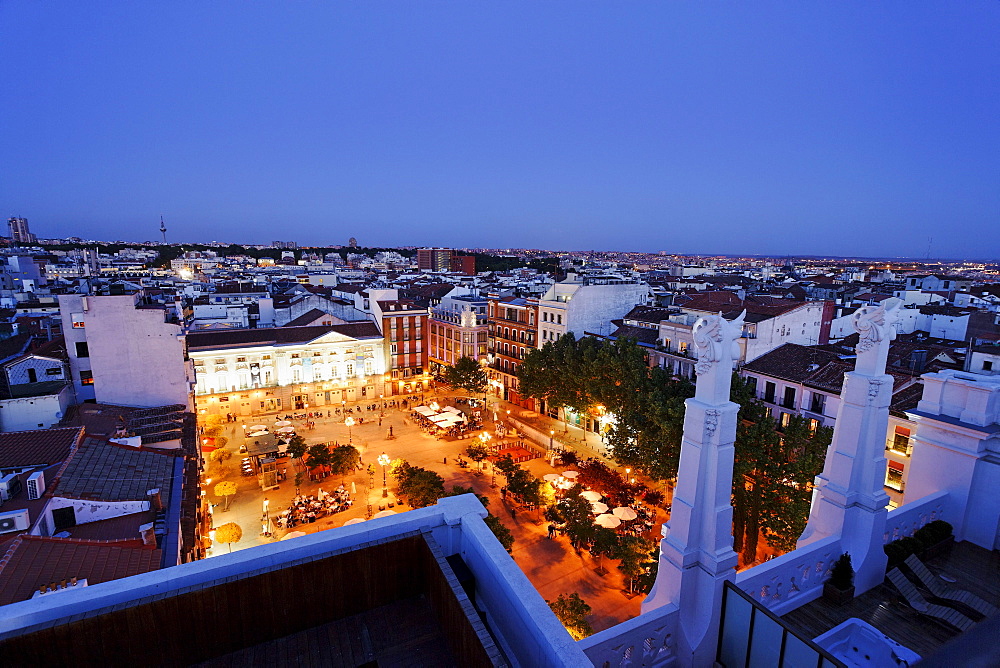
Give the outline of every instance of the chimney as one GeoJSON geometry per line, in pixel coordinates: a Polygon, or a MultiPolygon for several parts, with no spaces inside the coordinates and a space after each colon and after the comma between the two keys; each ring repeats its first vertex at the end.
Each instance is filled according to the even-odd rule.
{"type": "Polygon", "coordinates": [[[154,528],[154,523],[150,522],[151,523],[144,524],[139,527],[140,534],[144,545],[155,547],[156,545],[156,538],[154,528]]]}
{"type": "Polygon", "coordinates": [[[164,509],[159,488],[154,488],[147,491],[146,494],[149,499],[150,509],[158,513],[164,509]]]}

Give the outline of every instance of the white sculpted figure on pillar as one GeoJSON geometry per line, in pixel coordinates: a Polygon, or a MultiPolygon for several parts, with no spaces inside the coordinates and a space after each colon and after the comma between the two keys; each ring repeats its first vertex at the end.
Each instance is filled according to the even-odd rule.
{"type": "Polygon", "coordinates": [[[855,371],[868,375],[884,375],[890,342],[895,339],[896,333],[895,324],[899,319],[899,309],[902,304],[900,299],[894,297],[885,300],[877,307],[868,306],[858,309],[851,318],[852,326],[859,335],[859,341],[856,347],[857,359],[855,371]]]}
{"type": "Polygon", "coordinates": [[[745,309],[737,319],[728,321],[720,315],[700,318],[692,327],[692,334],[698,359],[695,369],[698,378],[696,388],[696,398],[708,404],[717,404],[729,401],[729,388],[734,364],[740,357],[739,340],[742,336],[744,320],[746,315],[745,309]]]}
{"type": "Polygon", "coordinates": [[[734,446],[739,405],[730,401],[730,388],[734,364],[740,357],[739,341],[743,331],[745,312],[733,321],[726,321],[721,314],[702,318],[695,323],[692,333],[698,359],[695,397],[686,400],[684,428],[678,471],[678,482],[674,492],[671,521],[663,527],[658,573],[654,587],[641,606],[644,613],[669,604],[676,605],[680,613],[677,634],[677,661],[683,665],[711,665],[717,640],[723,582],[735,575],[737,556],[733,550],[731,497],[733,480],[734,446]]]}

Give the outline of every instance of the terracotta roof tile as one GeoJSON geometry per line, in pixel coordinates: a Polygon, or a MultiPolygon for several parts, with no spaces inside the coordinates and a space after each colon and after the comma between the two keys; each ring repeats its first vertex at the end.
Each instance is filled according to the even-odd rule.
{"type": "Polygon", "coordinates": [[[0,562],[0,606],[29,599],[41,586],[72,578],[87,579],[89,586],[159,569],[162,551],[142,544],[142,540],[108,541],[78,540],[24,535],[12,541],[0,562]]]}
{"type": "Polygon", "coordinates": [[[0,468],[14,468],[47,465],[66,460],[74,446],[82,437],[83,429],[78,427],[0,433],[0,468]]]}

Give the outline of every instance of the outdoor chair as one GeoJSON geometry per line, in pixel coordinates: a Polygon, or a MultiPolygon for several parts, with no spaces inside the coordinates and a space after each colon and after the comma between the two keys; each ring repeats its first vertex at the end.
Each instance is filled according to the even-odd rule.
{"type": "Polygon", "coordinates": [[[897,567],[888,572],[887,576],[903,598],[916,612],[946,623],[962,631],[970,629],[975,624],[972,620],[953,608],[929,603],[919,592],[916,587],[897,567]]]}
{"type": "Polygon", "coordinates": [[[1000,610],[986,601],[967,591],[947,586],[937,577],[932,574],[916,555],[910,555],[904,562],[920,583],[937,598],[962,604],[987,617],[996,616],[1000,610]]]}

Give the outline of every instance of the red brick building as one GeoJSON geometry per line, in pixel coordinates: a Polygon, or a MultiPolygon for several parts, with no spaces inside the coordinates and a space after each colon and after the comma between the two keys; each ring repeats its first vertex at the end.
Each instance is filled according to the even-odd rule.
{"type": "Polygon", "coordinates": [[[535,403],[533,399],[521,397],[517,390],[518,382],[515,373],[527,351],[536,347],[538,327],[538,300],[534,298],[507,297],[501,298],[495,295],[489,295],[489,337],[492,360],[490,367],[490,386],[495,396],[530,409],[535,409],[535,403]]]}

